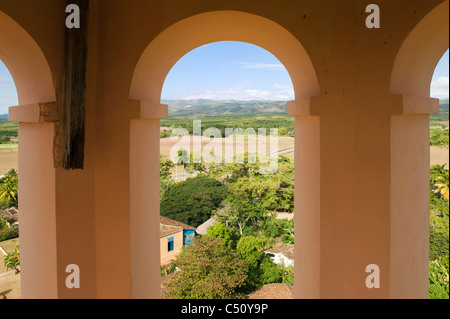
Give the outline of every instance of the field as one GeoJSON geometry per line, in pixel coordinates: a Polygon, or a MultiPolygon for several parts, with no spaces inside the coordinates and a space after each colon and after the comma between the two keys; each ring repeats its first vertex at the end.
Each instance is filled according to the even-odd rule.
{"type": "Polygon", "coordinates": [[[17,147],[14,149],[5,149],[1,147],[5,145],[0,145],[0,175],[3,175],[8,172],[11,168],[18,169],[18,152],[17,147]]]}
{"type": "MultiPolygon", "coordinates": [[[[288,149],[281,154],[294,160],[294,117],[285,114],[285,103],[275,102],[266,103],[262,102],[229,101],[215,102],[198,100],[200,101],[170,101],[169,111],[171,112],[169,118],[161,120],[161,131],[169,131],[177,127],[186,128],[191,134],[193,129],[193,120],[202,120],[202,130],[213,127],[218,128],[224,137],[226,128],[243,128],[241,129],[254,128],[257,132],[258,128],[279,128],[279,150],[288,149]]],[[[18,153],[17,144],[0,144],[0,176],[12,168],[18,169],[18,153]]],[[[449,113],[448,99],[440,102],[440,113],[430,115],[430,129],[448,129],[449,113]]],[[[449,151],[448,147],[431,146],[430,150],[431,156],[431,165],[449,163],[449,151]]],[[[12,123],[2,119],[0,123],[0,137],[9,138],[10,143],[17,142],[17,123],[12,123]]],[[[168,138],[161,138],[161,153],[169,157],[171,148],[178,141],[172,141],[168,138]]],[[[432,144],[436,145],[448,143],[448,130],[443,134],[437,135],[432,133],[432,144]],[[442,142],[442,135],[447,135],[447,140],[442,142]]],[[[202,139],[202,149],[211,141],[207,139],[202,139]]],[[[215,140],[225,146],[225,138],[215,140]]],[[[245,152],[249,146],[245,143],[245,152]]],[[[192,140],[191,141],[191,151],[193,151],[192,140]]],[[[269,152],[268,146],[265,152],[269,152]]]]}
{"type": "MultiPolygon", "coordinates": [[[[232,142],[231,138],[218,138],[212,139],[196,137],[190,137],[190,151],[193,152],[194,142],[201,144],[202,151],[209,143],[214,141],[215,145],[222,145],[222,154],[225,155],[225,146],[227,141],[232,142]]],[[[181,138],[173,140],[169,138],[165,138],[160,140],[160,153],[170,158],[170,153],[172,148],[181,140],[181,138]]],[[[278,150],[282,150],[289,149],[294,147],[294,138],[288,137],[278,137],[278,150]]],[[[251,137],[243,142],[244,152],[249,150],[249,143],[251,148],[252,145],[257,145],[258,143],[256,138],[251,137]]],[[[270,140],[267,136],[264,144],[265,148],[264,152],[269,154],[270,150],[270,140]]],[[[234,148],[234,154],[237,154],[236,147],[236,142],[234,148]]],[[[285,155],[284,153],[281,155],[285,155]]],[[[219,146],[216,147],[219,148],[219,146]]]]}
{"type": "Polygon", "coordinates": [[[449,148],[447,147],[441,147],[434,146],[430,147],[430,165],[443,165],[445,162],[447,165],[446,167],[448,170],[449,166],[449,148]]]}
{"type": "MultiPolygon", "coordinates": [[[[13,168],[18,169],[18,153],[17,149],[5,149],[0,146],[0,150],[0,175],[5,174],[9,169],[13,168]]],[[[430,164],[433,165],[439,164],[441,165],[445,163],[449,164],[449,148],[432,146],[430,149],[430,164]]],[[[161,153],[170,158],[170,150],[177,141],[170,141],[170,138],[161,139],[161,153]]],[[[279,137],[278,148],[279,150],[288,149],[294,146],[294,138],[288,137],[279,137]]],[[[294,150],[292,149],[279,154],[289,158],[294,159],[294,150]]],[[[202,150],[211,141],[206,139],[202,141],[202,150]]],[[[226,139],[217,139],[217,142],[224,144],[226,139]]],[[[193,142],[191,139],[191,150],[193,150],[193,142]]],[[[246,142],[245,146],[245,150],[248,150],[248,146],[246,142]]]]}

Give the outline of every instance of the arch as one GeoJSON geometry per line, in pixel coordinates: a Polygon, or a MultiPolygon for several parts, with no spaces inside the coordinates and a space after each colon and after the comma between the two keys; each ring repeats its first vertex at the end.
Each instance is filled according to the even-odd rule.
{"type": "Polygon", "coordinates": [[[14,80],[19,100],[19,106],[10,108],[10,120],[19,122],[18,128],[19,134],[19,154],[18,158],[20,203],[19,208],[21,216],[20,225],[21,271],[22,284],[21,293],[22,298],[58,298],[57,271],[55,169],[53,163],[53,147],[54,123],[41,123],[39,109],[41,105],[54,102],[56,97],[50,68],[42,51],[34,40],[23,28],[4,12],[0,11],[0,58],[8,68],[14,80]]]}
{"type": "Polygon", "coordinates": [[[199,14],[182,20],[169,27],[156,37],[145,50],[136,66],[131,85],[130,96],[131,100],[138,100],[159,103],[163,85],[167,75],[177,61],[189,52],[196,48],[209,43],[221,41],[237,41],[249,43],[259,46],[272,53],[286,68],[293,82],[296,100],[303,99],[319,95],[320,91],[317,77],[311,61],[306,51],[297,39],[289,32],[278,24],[266,18],[252,14],[236,11],[215,11],[199,14]]]}
{"type": "Polygon", "coordinates": [[[43,102],[52,102],[56,100],[54,87],[52,78],[50,68],[44,55],[40,48],[28,33],[16,22],[2,11],[0,11],[0,58],[5,64],[9,70],[14,80],[18,95],[20,105],[24,105],[43,102]]]}
{"type": "MultiPolygon", "coordinates": [[[[159,221],[159,182],[159,157],[159,136],[160,117],[167,117],[167,106],[162,107],[160,103],[162,90],[166,77],[174,65],[186,54],[196,48],[209,43],[223,41],[238,41],[256,45],[270,52],[285,66],[293,83],[296,100],[288,103],[288,113],[293,115],[309,115],[309,99],[320,95],[319,83],[312,63],[306,51],[297,39],[290,32],[271,20],[252,14],[236,11],[213,11],[192,16],[176,23],[162,32],[147,46],[136,65],[131,83],[130,99],[141,101],[141,118],[131,120],[130,131],[130,250],[131,294],[132,298],[160,298],[159,221]]],[[[296,173],[301,174],[305,171],[317,173],[319,162],[319,148],[314,147],[318,141],[319,121],[317,117],[309,117],[302,122],[300,116],[296,118],[296,129],[300,129],[310,137],[295,144],[298,149],[308,149],[307,155],[301,158],[296,158],[296,173]]],[[[298,246],[296,256],[314,255],[306,260],[305,265],[296,266],[296,294],[300,296],[309,292],[310,286],[319,287],[317,277],[319,267],[317,249],[317,244],[308,245],[316,239],[315,234],[305,236],[303,246],[298,246]],[[309,276],[314,278],[301,286],[297,282],[309,276]],[[311,276],[311,268],[316,276],[311,276]],[[311,250],[304,250],[307,245],[311,250]]],[[[305,176],[304,180],[308,187],[296,187],[296,200],[303,199],[296,207],[296,211],[311,207],[316,217],[319,185],[316,173],[312,181],[305,176]]],[[[318,219],[314,218],[301,227],[317,227],[318,219]]],[[[295,226],[302,233],[302,228],[295,226]]]]}
{"type": "Polygon", "coordinates": [[[398,52],[393,68],[391,76],[391,93],[422,97],[426,98],[430,98],[430,85],[434,71],[438,62],[449,46],[449,31],[448,27],[449,21],[449,1],[446,0],[431,11],[420,21],[406,38],[398,52]]]}

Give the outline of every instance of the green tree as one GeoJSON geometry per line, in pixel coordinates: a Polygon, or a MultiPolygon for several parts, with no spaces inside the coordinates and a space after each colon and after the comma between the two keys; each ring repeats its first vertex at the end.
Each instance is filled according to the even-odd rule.
{"type": "Polygon", "coordinates": [[[6,270],[10,269],[15,270],[15,272],[16,274],[20,272],[20,257],[19,246],[16,246],[15,250],[4,257],[3,263],[6,270]]]}
{"type": "Polygon", "coordinates": [[[449,199],[449,182],[448,175],[446,179],[444,176],[440,176],[436,179],[435,188],[436,188],[435,193],[438,194],[444,199],[448,201],[449,199]]]}
{"type": "Polygon", "coordinates": [[[264,224],[265,219],[269,218],[268,212],[262,208],[260,204],[251,201],[243,200],[229,196],[224,203],[224,207],[215,211],[213,214],[217,219],[217,220],[241,235],[242,236],[246,227],[259,227],[264,224]]]}
{"type": "Polygon", "coordinates": [[[168,299],[234,299],[242,297],[240,289],[246,279],[246,261],[242,258],[233,250],[223,243],[223,239],[204,236],[204,237],[196,239],[195,244],[185,247],[183,251],[178,256],[175,262],[180,269],[175,277],[167,285],[168,289],[164,297],[168,299]]]}
{"type": "Polygon", "coordinates": [[[246,291],[249,292],[259,289],[262,285],[273,283],[278,283],[282,281],[282,273],[279,267],[273,263],[271,259],[264,253],[265,243],[264,239],[251,236],[242,236],[238,242],[236,249],[240,256],[247,261],[247,272],[248,276],[245,285],[246,291]]]}
{"type": "Polygon", "coordinates": [[[10,169],[7,174],[0,179],[0,200],[5,203],[7,203],[9,207],[16,206],[18,203],[18,172],[14,169],[10,169]]]}
{"type": "Polygon", "coordinates": [[[210,218],[211,212],[220,207],[222,201],[227,197],[228,193],[226,186],[222,183],[206,176],[197,176],[175,184],[170,187],[164,194],[161,200],[160,208],[162,216],[196,227],[203,223],[210,218]]]}
{"type": "Polygon", "coordinates": [[[445,176],[447,174],[448,176],[448,170],[445,169],[446,164],[442,165],[435,165],[431,166],[430,171],[430,186],[433,187],[436,182],[437,181],[435,180],[441,176],[445,176]]]}
{"type": "Polygon", "coordinates": [[[166,179],[170,177],[171,176],[171,172],[170,171],[175,165],[171,160],[166,158],[162,155],[160,155],[160,175],[161,179],[166,179]]]}
{"type": "Polygon", "coordinates": [[[292,212],[294,208],[294,167],[292,163],[281,160],[278,165],[278,171],[274,174],[266,175],[262,175],[258,173],[248,175],[248,176],[243,175],[233,181],[229,186],[229,190],[235,197],[259,202],[264,209],[271,211],[292,212]]]}
{"type": "Polygon", "coordinates": [[[449,299],[449,266],[448,257],[440,257],[436,260],[430,261],[429,266],[429,299],[449,299]]]}
{"type": "MultiPolygon", "coordinates": [[[[183,165],[183,173],[186,180],[186,170],[187,166],[190,161],[189,155],[187,151],[185,150],[179,150],[177,154],[176,164],[178,169],[179,164],[180,165],[183,165]]],[[[177,174],[178,176],[178,173],[177,174]]]]}
{"type": "Polygon", "coordinates": [[[233,247],[234,246],[235,238],[236,237],[230,228],[227,227],[223,224],[219,222],[208,228],[207,231],[206,235],[215,238],[221,238],[224,240],[224,244],[229,247],[233,247]]]}

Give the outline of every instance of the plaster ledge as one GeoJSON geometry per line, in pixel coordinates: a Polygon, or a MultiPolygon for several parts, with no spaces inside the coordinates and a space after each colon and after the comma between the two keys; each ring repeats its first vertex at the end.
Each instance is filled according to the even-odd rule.
{"type": "Polygon", "coordinates": [[[139,119],[156,119],[167,118],[168,116],[168,105],[164,104],[157,103],[145,101],[141,100],[142,101],[134,101],[138,104],[139,110],[139,115],[140,113],[139,119]]]}
{"type": "Polygon", "coordinates": [[[9,121],[14,122],[27,122],[31,123],[52,122],[59,122],[59,114],[56,102],[44,102],[32,104],[15,106],[9,107],[9,121]]]}
{"type": "Polygon", "coordinates": [[[439,103],[439,99],[414,96],[404,95],[394,95],[399,99],[400,99],[399,103],[396,103],[394,114],[399,114],[410,115],[417,114],[415,115],[424,114],[437,114],[440,112],[439,103]]]}
{"type": "Polygon", "coordinates": [[[301,116],[307,116],[311,115],[311,99],[305,99],[301,100],[297,100],[289,101],[287,103],[287,113],[288,115],[301,116]]]}

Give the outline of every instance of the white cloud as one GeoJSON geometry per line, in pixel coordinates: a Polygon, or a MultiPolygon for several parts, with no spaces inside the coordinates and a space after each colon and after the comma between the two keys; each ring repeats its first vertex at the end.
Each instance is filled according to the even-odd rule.
{"type": "Polygon", "coordinates": [[[431,94],[430,92],[431,97],[436,98],[442,99],[449,98],[449,77],[439,77],[439,78],[431,83],[431,94]]]}
{"type": "Polygon", "coordinates": [[[260,69],[279,70],[286,70],[284,66],[281,64],[276,64],[260,63],[240,62],[236,62],[236,64],[240,64],[243,69],[260,69]]]}
{"type": "Polygon", "coordinates": [[[254,84],[250,81],[244,81],[236,86],[228,89],[215,91],[209,90],[202,92],[187,92],[183,94],[175,94],[167,99],[197,100],[198,99],[221,100],[262,100],[285,101],[294,99],[294,93],[292,87],[285,86],[277,84],[274,85],[274,90],[272,91],[255,89],[250,87],[254,84]]]}

